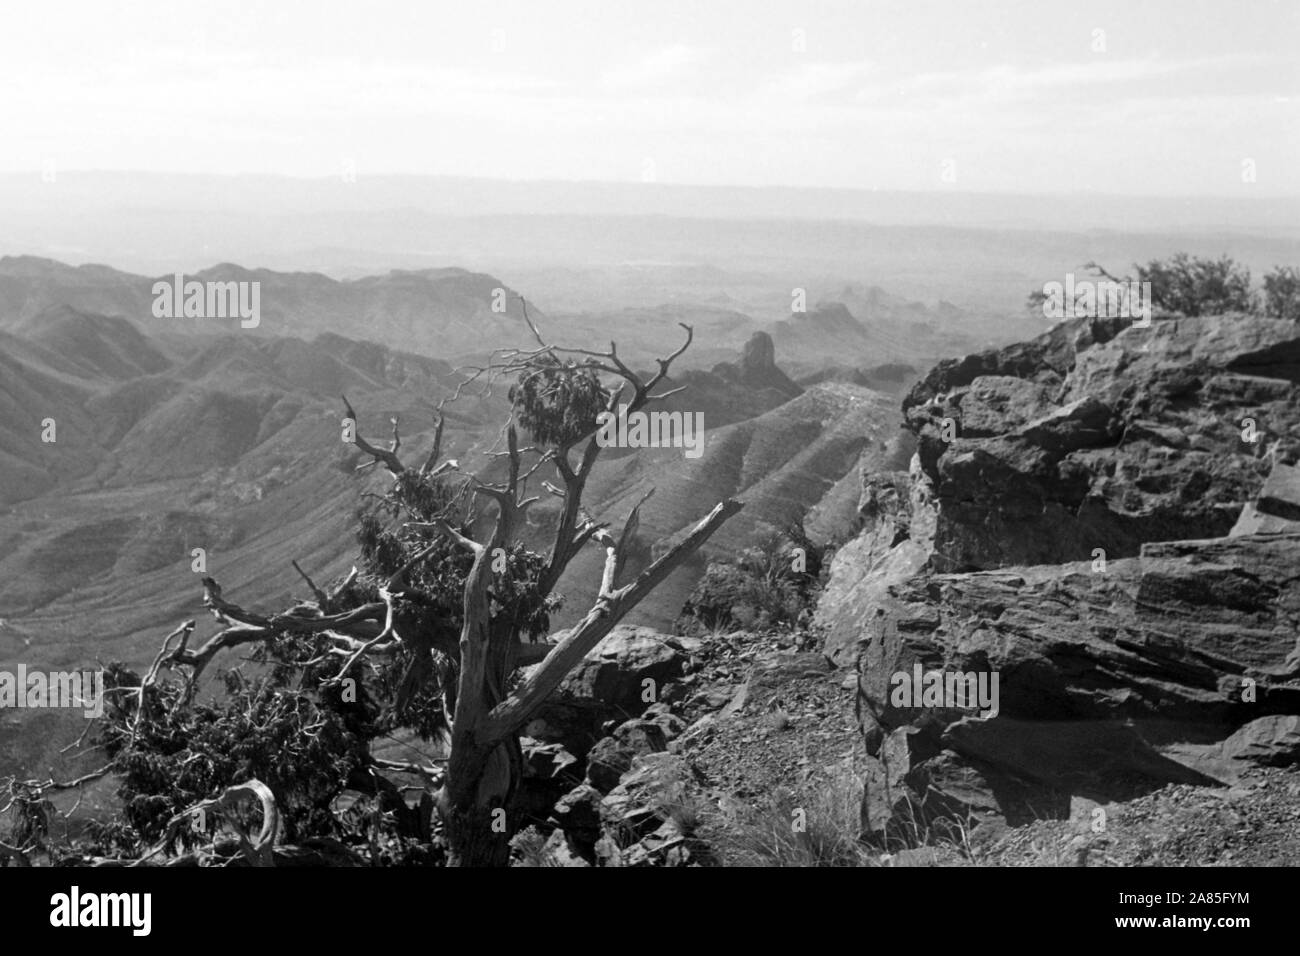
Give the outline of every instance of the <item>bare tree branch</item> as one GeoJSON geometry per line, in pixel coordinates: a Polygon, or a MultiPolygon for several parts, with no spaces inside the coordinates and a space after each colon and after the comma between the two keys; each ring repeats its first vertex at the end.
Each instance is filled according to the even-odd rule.
{"type": "Polygon", "coordinates": [[[440,406],[434,436],[433,445],[429,454],[419,472],[421,476],[429,477],[439,460],[445,423],[445,418],[440,406]]]}
{"type": "Polygon", "coordinates": [[[522,725],[589,651],[593,649],[626,614],[706,541],[724,522],[742,509],[742,504],[733,498],[720,503],[688,533],[686,537],[639,575],[633,583],[616,590],[607,598],[602,596],[584,618],[546,658],[509,699],[494,708],[482,730],[483,739],[491,740],[504,736],[522,725]]]}
{"type": "Polygon", "coordinates": [[[353,437],[356,445],[362,452],[372,457],[374,463],[383,463],[395,478],[406,470],[396,453],[400,446],[400,437],[398,431],[398,421],[396,417],[392,418],[393,435],[390,449],[381,449],[372,445],[361,435],[359,422],[356,414],[345,394],[341,397],[344,403],[347,417],[352,420],[354,427],[353,437]]]}
{"type": "Polygon", "coordinates": [[[310,576],[305,573],[296,560],[292,560],[291,563],[294,568],[304,580],[313,594],[316,598],[322,612],[328,612],[329,608],[329,598],[313,581],[310,576]]]}

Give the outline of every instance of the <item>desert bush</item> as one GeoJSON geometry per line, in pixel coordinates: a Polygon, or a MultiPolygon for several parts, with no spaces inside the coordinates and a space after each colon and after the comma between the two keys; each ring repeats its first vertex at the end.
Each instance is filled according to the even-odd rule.
{"type": "Polygon", "coordinates": [[[1254,310],[1256,302],[1250,288],[1251,281],[1249,269],[1226,256],[1216,259],[1193,257],[1185,253],[1178,253],[1166,260],[1151,260],[1144,266],[1136,265],[1138,280],[1151,283],[1151,300],[1154,308],[1166,312],[1176,312],[1188,316],[1213,315],[1229,312],[1249,312],[1254,310]]]}
{"type": "Polygon", "coordinates": [[[1264,277],[1264,311],[1266,315],[1300,322],[1300,269],[1288,266],[1278,266],[1264,277]]]}
{"type": "Polygon", "coordinates": [[[737,628],[756,630],[801,624],[814,605],[824,563],[824,549],[809,538],[800,524],[791,524],[785,531],[768,534],[753,546],[745,549],[734,562],[711,562],[684,605],[676,626],[683,632],[737,628]]]}

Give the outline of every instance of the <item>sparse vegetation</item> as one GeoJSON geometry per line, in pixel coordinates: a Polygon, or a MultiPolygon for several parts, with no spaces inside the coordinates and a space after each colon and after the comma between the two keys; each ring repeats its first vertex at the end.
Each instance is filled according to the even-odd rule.
{"type": "Polygon", "coordinates": [[[764,629],[783,626],[792,627],[806,623],[808,614],[815,605],[825,561],[824,549],[809,538],[801,523],[792,523],[782,532],[769,533],[754,545],[744,550],[734,562],[712,562],[688,598],[677,626],[684,632],[738,629],[764,629]]]}
{"type": "Polygon", "coordinates": [[[862,838],[861,814],[862,784],[850,774],[842,773],[798,793],[788,790],[778,792],[750,815],[718,830],[717,849],[724,865],[798,867],[846,867],[869,866],[877,862],[877,855],[862,838]]]}
{"type": "Polygon", "coordinates": [[[1250,270],[1226,256],[1215,259],[1196,257],[1183,253],[1178,253],[1166,260],[1151,260],[1145,266],[1135,265],[1138,281],[1151,283],[1152,304],[1157,309],[1168,312],[1176,312],[1190,317],[1225,313],[1254,311],[1256,303],[1251,287],[1250,270]]]}
{"type": "MultiPolygon", "coordinates": [[[[1156,312],[1192,317],[1235,312],[1257,314],[1300,321],[1300,270],[1292,266],[1277,266],[1263,277],[1261,294],[1253,288],[1250,269],[1226,255],[1217,259],[1194,256],[1180,252],[1166,259],[1155,259],[1133,266],[1136,279],[1114,276],[1095,263],[1087,263],[1091,279],[1123,283],[1134,281],[1150,283],[1151,304],[1156,312]]],[[[1039,314],[1048,298],[1043,290],[1032,290],[1026,300],[1026,308],[1032,313],[1039,314]]]]}
{"type": "Polygon", "coordinates": [[[510,841],[512,854],[511,865],[522,867],[555,867],[561,865],[547,847],[547,837],[539,831],[536,826],[529,826],[518,832],[510,841]]]}
{"type": "Polygon", "coordinates": [[[1264,277],[1264,313],[1269,316],[1300,322],[1300,268],[1289,266],[1278,266],[1264,277]]]}

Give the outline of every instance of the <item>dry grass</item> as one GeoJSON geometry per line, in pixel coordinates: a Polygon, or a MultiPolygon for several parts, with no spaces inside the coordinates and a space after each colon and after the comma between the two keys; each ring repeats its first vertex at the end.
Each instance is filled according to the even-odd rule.
{"type": "Polygon", "coordinates": [[[740,819],[717,823],[712,841],[723,865],[738,866],[822,867],[852,867],[877,865],[877,857],[861,839],[861,783],[848,774],[843,773],[810,787],[801,793],[780,790],[762,807],[740,819]]]}

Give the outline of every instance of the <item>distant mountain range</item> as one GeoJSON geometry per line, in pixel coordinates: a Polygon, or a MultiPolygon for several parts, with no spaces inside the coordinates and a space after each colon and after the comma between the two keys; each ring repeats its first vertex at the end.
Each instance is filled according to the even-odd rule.
{"type": "MultiPolygon", "coordinates": [[[[31,257],[0,258],[0,329],[16,331],[42,324],[45,310],[61,305],[89,313],[121,317],[149,333],[169,335],[217,334],[235,331],[262,336],[315,336],[326,331],[447,358],[483,352],[485,341],[495,347],[527,344],[529,338],[519,294],[491,276],[454,268],[409,271],[393,270],[385,275],[342,281],[317,273],[284,273],[223,263],[183,277],[186,282],[259,282],[261,317],[256,328],[242,328],[238,318],[159,318],[154,311],[156,281],[174,282],[174,276],[138,276],[95,265],[72,267],[50,260],[31,257]]],[[[533,307],[533,318],[545,323],[545,315],[533,307]]]]}
{"type": "MultiPolygon", "coordinates": [[[[343,281],[318,273],[249,269],[226,263],[182,276],[185,283],[259,283],[260,316],[255,328],[244,327],[238,317],[159,317],[155,312],[155,283],[176,284],[176,275],[139,276],[98,265],[69,266],[53,260],[24,256],[0,258],[0,331],[49,338],[41,328],[58,317],[60,309],[124,319],[151,341],[161,338],[236,333],[251,337],[310,338],[328,332],[459,363],[480,364],[494,348],[531,347],[535,342],[523,318],[525,305],[517,290],[492,275],[455,268],[392,271],[343,281]]],[[[769,331],[790,372],[799,377],[838,367],[857,368],[900,363],[925,368],[947,355],[1005,339],[1024,321],[977,315],[942,302],[934,306],[889,295],[879,288],[850,285],[805,312],[768,324],[737,309],[695,298],[656,306],[612,310],[552,312],[530,301],[527,314],[554,341],[602,347],[617,339],[622,354],[635,363],[650,363],[685,323],[696,329],[696,341],[681,363],[683,368],[708,368],[734,356],[756,331],[769,331]]]]}
{"type": "MultiPolygon", "coordinates": [[[[301,595],[304,586],[289,562],[295,559],[318,580],[342,574],[354,560],[353,516],[364,492],[385,480],[373,471],[355,475],[360,454],[340,440],[341,391],[355,404],[366,436],[386,440],[390,416],[399,416],[406,453],[416,459],[428,449],[437,405],[462,378],[446,361],[325,332],[310,340],[239,329],[157,330],[136,284],[109,270],[71,268],[30,260],[6,260],[0,264],[0,631],[0,663],[22,661],[53,666],[119,658],[141,665],[164,634],[186,617],[200,617],[198,576],[191,568],[192,548],[205,548],[208,569],[239,602],[274,609],[301,595]],[[112,300],[133,319],[85,310],[95,298],[112,300]],[[41,440],[47,418],[55,422],[54,442],[41,440]]],[[[760,531],[776,528],[816,507],[823,537],[847,534],[856,518],[858,460],[898,429],[898,400],[841,380],[801,387],[779,368],[773,338],[758,331],[730,361],[678,371],[664,387],[688,386],[665,406],[704,414],[706,449],[698,460],[671,448],[606,454],[588,486],[589,511],[616,521],[651,486],[657,491],[642,515],[645,544],[681,533],[722,497],[740,496],[748,507],[717,536],[697,567],[680,572],[638,616],[662,627],[673,620],[708,556],[730,555],[760,531]]],[[[501,388],[492,396],[464,396],[449,405],[444,454],[468,469],[483,469],[508,410],[501,388]]],[[[482,288],[493,279],[451,271],[354,283],[295,276],[303,303],[325,301],[308,290],[320,281],[348,296],[379,289],[404,308],[418,299],[416,288],[482,288]]],[[[579,613],[598,579],[599,556],[593,548],[561,584],[571,613],[579,613]]],[[[530,514],[537,545],[547,543],[553,515],[545,503],[530,514]]],[[[447,307],[442,327],[454,334],[466,318],[447,307]]],[[[451,301],[473,309],[474,297],[434,299],[433,313],[451,301]]],[[[229,266],[211,275],[259,275],[229,266]]]]}
{"type": "MultiPolygon", "coordinates": [[[[17,332],[0,333],[0,494],[0,615],[0,659],[13,656],[6,636],[31,638],[46,662],[84,661],[89,654],[140,656],[134,637],[153,643],[151,630],[177,613],[194,616],[197,578],[190,570],[191,548],[206,548],[210,572],[241,584],[252,583],[249,599],[283,600],[296,576],[287,562],[295,556],[324,576],[345,569],[354,551],[349,520],[364,484],[349,476],[360,455],[341,441],[341,392],[346,392],[360,412],[364,434],[383,435],[390,415],[399,414],[408,447],[417,448],[434,422],[434,406],[457,382],[446,363],[326,333],[313,341],[240,335],[146,337],[124,320],[57,305],[17,332]],[[54,442],[42,441],[44,420],[54,419],[54,442]]],[[[471,460],[481,433],[502,417],[504,403],[467,398],[449,409],[448,452],[471,460]]]]}

